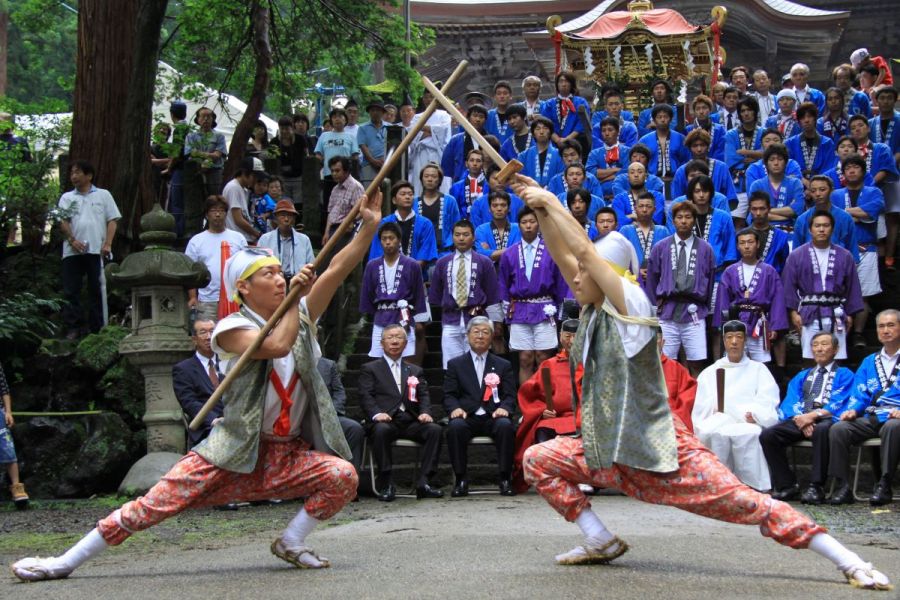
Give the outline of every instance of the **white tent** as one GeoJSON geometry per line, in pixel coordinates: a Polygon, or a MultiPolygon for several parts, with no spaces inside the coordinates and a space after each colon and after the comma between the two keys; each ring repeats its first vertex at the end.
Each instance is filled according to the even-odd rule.
{"type": "MultiPolygon", "coordinates": [[[[170,122],[169,107],[172,100],[179,99],[186,103],[188,108],[187,114],[190,123],[198,109],[205,106],[212,109],[217,114],[217,123],[216,130],[224,134],[226,139],[226,146],[229,147],[235,128],[247,109],[247,104],[234,96],[224,94],[220,95],[213,89],[203,84],[197,83],[186,87],[180,96],[175,93],[175,83],[180,76],[179,72],[161,60],[158,64],[158,71],[155,89],[153,111],[153,122],[170,122]]],[[[58,113],[39,115],[23,115],[15,117],[17,126],[23,129],[49,129],[57,126],[65,120],[71,121],[72,113],[58,113]]],[[[276,121],[264,115],[260,115],[260,119],[266,124],[270,138],[277,134],[278,127],[276,121]]],[[[40,140],[31,140],[34,149],[41,149],[43,145],[40,140]]],[[[69,140],[56,140],[58,145],[67,146],[69,140]]]]}
{"type": "MultiPolygon", "coordinates": [[[[179,99],[186,103],[188,108],[187,113],[189,122],[191,122],[196,111],[203,107],[208,107],[216,113],[217,121],[216,130],[224,134],[226,139],[226,146],[230,145],[235,128],[247,109],[247,104],[236,97],[226,94],[219,95],[216,90],[201,83],[192,84],[185,87],[181,95],[175,93],[176,83],[181,74],[167,63],[159,61],[153,112],[153,122],[163,121],[170,122],[169,113],[169,105],[174,100],[179,99]]],[[[260,118],[266,125],[270,138],[277,134],[278,126],[275,120],[261,114],[260,118]]]]}

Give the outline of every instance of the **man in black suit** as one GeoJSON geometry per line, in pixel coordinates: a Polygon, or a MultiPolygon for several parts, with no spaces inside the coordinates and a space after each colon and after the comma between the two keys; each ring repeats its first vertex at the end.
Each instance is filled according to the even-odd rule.
{"type": "Polygon", "coordinates": [[[402,360],[402,354],[407,344],[406,330],[399,325],[388,325],[382,330],[381,340],[384,356],[361,366],[358,381],[358,388],[360,404],[366,415],[368,435],[372,444],[372,452],[378,468],[375,491],[379,500],[389,502],[396,498],[396,490],[392,480],[392,443],[400,437],[415,441],[423,445],[419,475],[416,492],[417,499],[443,497],[443,491],[430,486],[428,479],[436,472],[442,441],[441,427],[433,421],[427,384],[422,368],[402,360]]]}
{"type": "Polygon", "coordinates": [[[351,461],[357,472],[361,473],[363,448],[365,433],[361,424],[356,420],[346,417],[346,393],[335,362],[322,356],[317,363],[317,368],[325,383],[331,396],[333,404],[339,417],[342,430],[350,448],[352,455],[351,461]]]}
{"type": "MultiPolygon", "coordinates": [[[[173,366],[172,375],[175,395],[189,421],[193,419],[211,395],[223,377],[218,371],[218,361],[211,348],[210,341],[215,325],[214,321],[201,319],[194,322],[192,339],[195,346],[195,354],[173,366]]],[[[202,426],[195,430],[188,430],[189,447],[193,447],[208,436],[211,430],[221,419],[224,406],[220,400],[207,415],[202,426]]]]}
{"type": "Polygon", "coordinates": [[[493,438],[497,451],[501,494],[507,496],[516,495],[510,483],[513,460],[515,429],[511,417],[516,405],[516,386],[512,368],[509,362],[489,352],[492,344],[493,323],[487,317],[475,317],[470,320],[467,327],[467,338],[470,348],[468,352],[449,361],[444,378],[444,406],[450,417],[447,439],[449,453],[456,480],[451,496],[458,497],[468,495],[467,462],[468,445],[472,437],[485,435],[493,438]]]}

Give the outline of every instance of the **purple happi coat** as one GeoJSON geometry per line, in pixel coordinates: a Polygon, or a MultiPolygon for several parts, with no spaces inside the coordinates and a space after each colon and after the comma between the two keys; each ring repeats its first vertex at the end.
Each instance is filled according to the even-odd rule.
{"type": "Polygon", "coordinates": [[[442,308],[442,325],[459,325],[461,313],[466,324],[474,316],[485,316],[486,308],[499,302],[499,295],[497,274],[492,260],[471,250],[471,271],[469,279],[469,294],[467,304],[461,311],[454,296],[455,284],[455,273],[448,273],[451,269],[454,257],[459,253],[455,251],[438,259],[434,270],[428,295],[429,302],[442,308]]]}
{"type": "Polygon", "coordinates": [[[526,276],[525,259],[522,241],[510,246],[501,256],[499,263],[499,284],[500,300],[510,303],[505,316],[507,323],[524,324],[537,324],[547,320],[553,321],[563,300],[567,286],[557,266],[541,238],[536,251],[530,281],[526,276]],[[552,316],[549,312],[545,307],[551,307],[553,311],[552,316]]]}
{"type": "Polygon", "coordinates": [[[789,329],[781,280],[776,270],[770,265],[760,260],[755,266],[753,273],[748,279],[744,278],[742,261],[730,265],[723,273],[717,289],[716,308],[713,317],[713,325],[718,328],[729,319],[729,310],[733,307],[737,309],[737,319],[746,324],[750,334],[758,337],[764,328],[769,331],[777,331],[789,329]],[[766,319],[760,324],[760,319],[764,314],[766,319]]]}
{"type": "Polygon", "coordinates": [[[426,312],[426,297],[421,268],[417,260],[399,254],[393,281],[386,281],[386,271],[383,257],[371,260],[367,263],[363,277],[360,298],[360,313],[374,315],[374,324],[382,328],[391,324],[399,324],[404,317],[401,313],[402,307],[397,304],[402,300],[407,303],[407,314],[405,318],[411,323],[414,316],[426,312]]]}
{"type": "Polygon", "coordinates": [[[657,317],[663,320],[689,323],[693,317],[689,312],[691,306],[695,307],[695,314],[698,321],[703,319],[708,315],[715,274],[715,257],[713,249],[706,241],[694,236],[693,245],[688,261],[689,272],[693,272],[693,284],[689,290],[680,293],[676,292],[676,258],[673,252],[678,236],[676,234],[668,237],[652,248],[647,270],[647,284],[645,290],[651,302],[657,306],[657,317]]]}
{"type": "Polygon", "coordinates": [[[824,289],[821,282],[820,269],[811,242],[794,249],[789,256],[782,274],[782,278],[785,295],[785,303],[788,309],[796,310],[801,316],[806,326],[816,319],[833,318],[836,309],[840,308],[844,316],[852,315],[862,310],[864,306],[856,266],[851,254],[845,249],[834,244],[830,247],[826,270],[826,279],[824,289]]]}

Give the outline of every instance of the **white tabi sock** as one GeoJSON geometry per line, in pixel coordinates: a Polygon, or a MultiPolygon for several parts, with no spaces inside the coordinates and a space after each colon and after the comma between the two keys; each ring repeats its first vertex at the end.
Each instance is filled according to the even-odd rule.
{"type": "Polygon", "coordinates": [[[61,556],[53,560],[57,563],[55,566],[73,570],[77,568],[85,562],[99,554],[108,547],[108,545],[97,528],[95,528],[81,539],[71,548],[61,556]]]}
{"type": "Polygon", "coordinates": [[[585,508],[578,516],[575,521],[583,533],[588,544],[593,547],[599,547],[609,542],[614,536],[605,526],[596,514],[589,508],[585,508]]]}
{"type": "Polygon", "coordinates": [[[866,563],[856,554],[845,547],[828,533],[818,533],[812,537],[808,548],[833,562],[840,570],[844,571],[851,567],[858,566],[866,563]]]}
{"type": "Polygon", "coordinates": [[[318,520],[310,516],[304,507],[292,520],[282,534],[282,541],[285,548],[289,550],[296,550],[304,546],[306,537],[310,534],[319,522],[318,520]]]}

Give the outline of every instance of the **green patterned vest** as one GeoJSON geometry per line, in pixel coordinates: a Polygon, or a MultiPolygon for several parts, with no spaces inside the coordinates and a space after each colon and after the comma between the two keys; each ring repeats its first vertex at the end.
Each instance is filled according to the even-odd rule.
{"type": "Polygon", "coordinates": [[[575,367],[582,361],[586,341],[591,340],[584,368],[582,398],[582,437],[586,462],[591,469],[610,468],[614,463],[653,472],[668,473],[678,471],[676,436],[655,335],[632,359],[627,357],[613,314],[615,310],[607,301],[606,310],[597,311],[593,305],[585,307],[580,318],[580,324],[570,351],[570,364],[574,378],[575,367]]]}
{"type": "MultiPolygon", "coordinates": [[[[241,473],[251,473],[256,467],[268,379],[273,363],[269,360],[251,361],[238,376],[223,397],[224,404],[223,421],[213,428],[209,437],[192,449],[209,462],[223,469],[241,473]]],[[[317,369],[314,347],[315,327],[311,322],[305,308],[301,302],[299,332],[292,349],[296,370],[309,402],[301,426],[301,438],[310,443],[314,450],[337,455],[349,461],[351,455],[329,392],[317,369]]],[[[242,308],[241,314],[261,327],[265,325],[242,308]]],[[[229,365],[229,370],[238,361],[234,360],[229,365]]]]}

